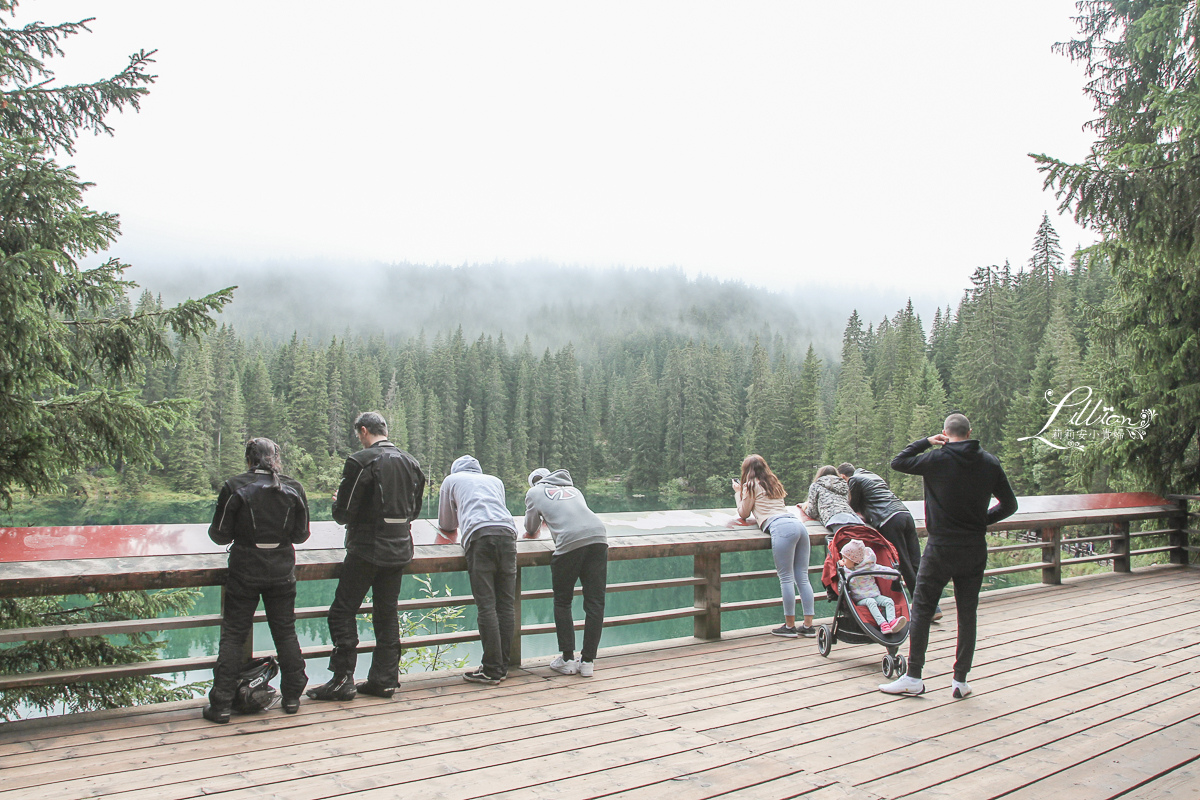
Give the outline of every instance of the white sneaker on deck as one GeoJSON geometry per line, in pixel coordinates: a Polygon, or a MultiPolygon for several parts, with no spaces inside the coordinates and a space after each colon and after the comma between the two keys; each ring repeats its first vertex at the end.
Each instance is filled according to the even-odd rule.
{"type": "Polygon", "coordinates": [[[579,662],[575,660],[565,661],[561,655],[557,655],[549,665],[551,669],[561,674],[568,675],[578,674],[580,670],[579,662]]]}
{"type": "Polygon", "coordinates": [[[884,693],[896,695],[920,695],[924,693],[925,689],[922,679],[904,675],[890,683],[878,685],[879,690],[884,693]]]}
{"type": "Polygon", "coordinates": [[[955,699],[964,699],[972,694],[972,690],[968,683],[962,680],[962,682],[952,679],[952,697],[955,699]]]}
{"type": "Polygon", "coordinates": [[[594,662],[582,661],[577,661],[578,665],[578,674],[582,677],[593,677],[594,671],[594,662]]]}

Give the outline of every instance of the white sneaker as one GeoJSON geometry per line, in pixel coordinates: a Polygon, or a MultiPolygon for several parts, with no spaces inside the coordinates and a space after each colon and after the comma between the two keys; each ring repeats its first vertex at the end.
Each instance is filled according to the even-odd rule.
{"type": "Polygon", "coordinates": [[[582,677],[592,677],[594,673],[594,662],[580,661],[578,662],[578,674],[582,677]]]}
{"type": "Polygon", "coordinates": [[[565,661],[560,654],[548,665],[551,669],[561,674],[568,675],[576,674],[580,672],[579,662],[575,660],[565,661]]]}
{"type": "Polygon", "coordinates": [[[962,682],[952,679],[952,697],[955,699],[964,699],[972,694],[972,690],[968,683],[962,680],[962,682]]]}
{"type": "Polygon", "coordinates": [[[920,695],[924,693],[925,689],[922,679],[911,677],[907,675],[903,675],[891,683],[878,685],[879,690],[884,693],[896,695],[920,695]]]}

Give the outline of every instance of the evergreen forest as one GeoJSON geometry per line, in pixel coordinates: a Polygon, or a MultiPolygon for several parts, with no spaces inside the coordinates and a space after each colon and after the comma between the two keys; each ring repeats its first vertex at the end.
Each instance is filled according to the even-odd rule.
{"type": "MultiPolygon", "coordinates": [[[[528,337],[510,342],[502,331],[467,339],[462,326],[406,337],[352,334],[316,341],[297,332],[284,341],[243,337],[229,324],[202,336],[177,340],[174,360],[144,364],[140,387],[145,403],[181,398],[192,404],[155,450],[161,469],[100,465],[119,474],[124,491],[135,494],[148,485],[165,484],[175,491],[210,496],[222,479],[243,469],[243,443],[248,436],[270,436],[284,448],[286,468],[319,497],[335,488],[345,455],[358,447],[351,421],[362,410],[381,410],[391,425],[391,438],[419,458],[434,490],[456,456],[470,452],[520,496],[529,470],[540,465],[569,468],[578,485],[679,499],[691,494],[723,498],[744,454],[758,452],[768,459],[795,500],[802,499],[816,466],[847,461],[880,473],[906,499],[920,499],[920,479],[889,472],[888,462],[907,442],[939,431],[945,415],[954,409],[968,414],[983,445],[1003,458],[1018,493],[1062,493],[1120,486],[1123,476],[1095,468],[1076,449],[1057,450],[1039,441],[1016,441],[1039,431],[1053,408],[1050,400],[1088,383],[1096,371],[1090,331],[1111,286],[1107,264],[1077,252],[1068,265],[1048,218],[1042,218],[1026,264],[976,268],[957,307],[939,308],[927,323],[910,303],[879,320],[864,320],[853,310],[843,329],[840,359],[822,358],[816,345],[762,330],[737,336],[742,327],[692,313],[687,331],[671,324],[594,335],[580,347],[570,341],[535,351],[528,337]]],[[[161,302],[147,291],[127,313],[154,315],[161,302]]],[[[713,282],[707,300],[716,303],[725,287],[713,282]]]]}

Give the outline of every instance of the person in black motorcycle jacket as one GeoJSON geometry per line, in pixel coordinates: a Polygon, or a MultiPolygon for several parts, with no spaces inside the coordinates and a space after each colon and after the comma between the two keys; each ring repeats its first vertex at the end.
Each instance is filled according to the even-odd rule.
{"type": "Polygon", "coordinates": [[[920,561],[921,553],[914,519],[906,506],[892,491],[884,479],[870,471],[845,462],[837,467],[838,472],[847,482],[849,491],[848,500],[852,508],[870,525],[880,532],[897,550],[899,557],[899,569],[905,586],[910,594],[915,591],[916,574],[920,561]]]}
{"type": "Polygon", "coordinates": [[[223,617],[218,654],[208,705],[202,715],[214,723],[228,723],[244,654],[243,649],[253,623],[253,616],[261,597],[280,665],[282,706],[286,713],[295,713],[308,679],[295,630],[294,608],[296,593],[294,545],[306,541],[310,536],[307,500],[302,485],[281,473],[279,447],[270,439],[254,438],[246,446],[247,471],[225,481],[221,489],[208,535],[218,545],[229,545],[228,576],[224,591],[223,617]]]}
{"type": "Polygon", "coordinates": [[[397,605],[403,571],[414,555],[409,523],[420,515],[426,480],[417,460],[387,439],[387,422],[377,412],[364,412],[355,420],[354,429],[364,449],[348,456],[331,511],[335,521],[346,526],[346,556],[327,619],[334,648],[328,665],[333,677],[326,683],[307,691],[309,697],[321,700],[350,700],[360,693],[387,698],[393,697],[398,679],[398,664],[401,651],[397,605]],[[356,685],[354,679],[358,642],[357,615],[369,589],[372,595],[375,648],[367,679],[356,685]]]}

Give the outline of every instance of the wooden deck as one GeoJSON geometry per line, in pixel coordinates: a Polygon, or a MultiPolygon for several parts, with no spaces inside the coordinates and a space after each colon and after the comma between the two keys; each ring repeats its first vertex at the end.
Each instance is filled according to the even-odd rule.
{"type": "Polygon", "coordinates": [[[196,702],[0,725],[0,800],[105,797],[158,800],[216,795],[222,798],[590,798],[879,798],[1195,798],[1200,796],[1200,568],[1161,567],[986,594],[982,601],[972,698],[953,702],[948,691],[955,632],[953,603],[931,637],[925,697],[895,698],[879,694],[881,647],[838,643],[826,659],[817,654],[815,640],[785,640],[757,632],[728,635],[719,642],[680,641],[602,652],[594,679],[566,677],[534,664],[495,688],[466,684],[456,673],[407,680],[395,701],[361,698],[349,704],[306,702],[294,718],[275,711],[217,727],[201,720],[196,702]]]}

